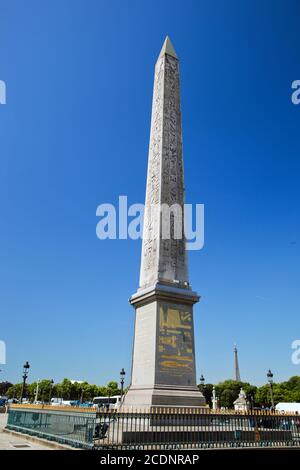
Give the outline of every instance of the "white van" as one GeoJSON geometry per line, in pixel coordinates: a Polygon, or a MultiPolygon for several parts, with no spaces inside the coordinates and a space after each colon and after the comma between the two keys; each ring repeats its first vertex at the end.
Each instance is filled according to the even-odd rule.
{"type": "Polygon", "coordinates": [[[276,411],[283,412],[288,412],[292,413],[297,412],[300,414],[300,403],[294,402],[285,402],[287,403],[281,402],[283,403],[278,403],[275,407],[276,411]]]}
{"type": "Polygon", "coordinates": [[[54,397],[52,398],[51,399],[51,405],[54,406],[71,406],[71,400],[63,400],[62,398],[58,398],[54,397]]]}

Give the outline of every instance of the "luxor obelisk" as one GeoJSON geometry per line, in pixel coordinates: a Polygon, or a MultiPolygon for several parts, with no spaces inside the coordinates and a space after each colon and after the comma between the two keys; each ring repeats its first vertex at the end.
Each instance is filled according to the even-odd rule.
{"type": "MultiPolygon", "coordinates": [[[[171,41],[167,36],[156,64],[155,71],[148,167],[140,281],[140,288],[129,300],[136,310],[131,384],[124,400],[124,405],[136,407],[153,406],[203,406],[205,401],[196,384],[193,312],[193,305],[200,300],[198,294],[192,291],[189,283],[187,257],[184,235],[180,238],[174,236],[172,230],[177,220],[171,217],[171,237],[162,236],[162,217],[155,217],[153,206],[157,207],[179,205],[184,210],[184,188],[180,99],[179,62],[171,41]]],[[[183,234],[183,216],[181,220],[183,234]]]]}

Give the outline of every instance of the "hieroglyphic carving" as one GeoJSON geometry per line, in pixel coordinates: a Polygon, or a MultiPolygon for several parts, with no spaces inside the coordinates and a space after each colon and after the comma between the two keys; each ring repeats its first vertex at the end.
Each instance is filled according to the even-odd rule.
{"type": "Polygon", "coordinates": [[[167,304],[161,304],[159,312],[159,333],[157,373],[161,384],[169,381],[173,382],[176,377],[180,378],[180,382],[185,376],[186,383],[191,384],[194,382],[193,327],[192,313],[185,309],[173,307],[167,304]]]}
{"type": "Polygon", "coordinates": [[[163,84],[164,76],[164,61],[161,57],[156,64],[155,73],[152,112],[152,116],[148,163],[148,169],[146,193],[146,199],[144,221],[144,228],[142,254],[140,282],[140,285],[146,285],[155,282],[158,270],[158,258],[159,240],[157,235],[159,231],[159,222],[155,214],[150,208],[160,204],[160,183],[161,161],[161,152],[163,125],[163,94],[164,88],[163,84]]]}
{"type": "Polygon", "coordinates": [[[182,239],[174,238],[174,215],[172,214],[170,221],[171,235],[170,239],[162,239],[161,230],[161,220],[158,213],[153,211],[153,205],[166,204],[170,206],[177,203],[183,208],[184,200],[181,117],[180,104],[179,63],[175,57],[166,54],[158,58],[155,70],[154,90],[153,95],[151,130],[149,151],[144,228],[140,282],[140,286],[144,287],[160,280],[171,282],[175,280],[183,283],[188,281],[187,262],[183,225],[184,215],[182,209],[182,239]]]}

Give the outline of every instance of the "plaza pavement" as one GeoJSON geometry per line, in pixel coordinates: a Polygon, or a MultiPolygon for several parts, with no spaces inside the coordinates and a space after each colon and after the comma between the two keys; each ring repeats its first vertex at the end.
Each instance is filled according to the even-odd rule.
{"type": "Polygon", "coordinates": [[[7,418],[7,414],[0,414],[0,450],[52,450],[48,446],[30,441],[18,436],[3,432],[3,430],[6,424],[7,418]]]}

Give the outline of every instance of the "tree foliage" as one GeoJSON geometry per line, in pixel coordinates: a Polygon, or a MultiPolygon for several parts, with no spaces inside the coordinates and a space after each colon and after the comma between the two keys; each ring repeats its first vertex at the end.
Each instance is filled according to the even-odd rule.
{"type": "MultiPolygon", "coordinates": [[[[51,397],[61,398],[64,400],[74,400],[91,401],[96,396],[111,396],[120,394],[120,390],[117,382],[111,381],[105,386],[99,386],[91,384],[87,382],[80,383],[78,382],[73,382],[66,378],[59,383],[53,385],[49,379],[40,380],[38,385],[35,381],[26,385],[26,389],[24,394],[30,401],[34,401],[37,396],[37,401],[48,402],[50,397],[50,391],[51,393],[51,397]],[[36,396],[37,387],[38,386],[38,393],[36,396]]],[[[14,385],[10,384],[6,389],[6,395],[9,398],[14,398],[19,399],[21,395],[22,383],[19,383],[14,385]]]]}
{"type": "Polygon", "coordinates": [[[6,396],[8,390],[13,384],[9,382],[5,381],[7,382],[0,382],[0,396],[6,396]]]}
{"type": "Polygon", "coordinates": [[[211,407],[212,405],[212,400],[213,384],[205,384],[204,386],[200,385],[198,386],[201,392],[202,392],[207,404],[211,407]]]}
{"type": "MultiPolygon", "coordinates": [[[[246,393],[248,399],[251,404],[256,407],[271,407],[271,396],[270,385],[268,384],[258,387],[246,382],[239,382],[232,380],[227,380],[216,385],[216,394],[218,398],[220,407],[233,408],[233,404],[239,394],[241,388],[243,388],[246,393]]],[[[280,383],[273,383],[273,392],[275,404],[282,402],[300,402],[300,376],[293,376],[288,381],[280,383]]],[[[212,394],[213,384],[207,384],[203,386],[198,385],[199,389],[202,391],[207,403],[211,406],[212,404],[212,394]]]]}
{"type": "MultiPolygon", "coordinates": [[[[52,397],[62,398],[64,400],[76,400],[91,401],[96,396],[111,396],[120,394],[119,384],[115,381],[110,381],[105,387],[87,383],[72,382],[66,378],[59,383],[52,384],[50,379],[44,379],[39,382],[38,401],[48,402],[50,397],[50,390],[52,397]]],[[[270,385],[268,384],[258,387],[252,385],[246,382],[239,382],[232,380],[227,380],[216,385],[216,394],[219,400],[219,406],[227,408],[233,408],[233,404],[239,394],[241,387],[246,393],[248,399],[255,407],[270,407],[271,403],[270,385]]],[[[293,376],[287,381],[273,384],[273,392],[275,404],[279,402],[300,402],[300,376],[293,376]]],[[[0,395],[5,395],[9,398],[15,398],[19,399],[21,395],[22,383],[12,384],[8,382],[2,382],[0,385],[0,395]]],[[[204,386],[198,385],[206,400],[207,404],[212,405],[212,396],[213,384],[205,384],[204,386]]],[[[37,381],[26,385],[24,396],[34,402],[36,395],[37,381]]]]}

